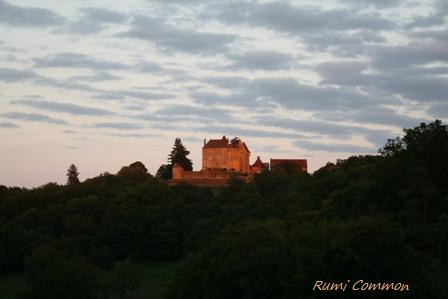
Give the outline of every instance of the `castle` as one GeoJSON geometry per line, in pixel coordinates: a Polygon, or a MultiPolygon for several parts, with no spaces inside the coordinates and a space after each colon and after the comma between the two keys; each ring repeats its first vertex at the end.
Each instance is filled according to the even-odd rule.
{"type": "Polygon", "coordinates": [[[301,171],[307,172],[307,160],[301,159],[271,159],[271,163],[263,163],[258,155],[254,163],[250,166],[250,152],[244,141],[237,137],[230,140],[225,136],[220,139],[212,139],[208,140],[204,139],[204,144],[202,148],[202,169],[199,171],[186,171],[178,164],[174,164],[172,170],[172,177],[170,184],[185,182],[190,184],[206,186],[225,186],[231,177],[236,177],[245,181],[249,181],[253,178],[255,174],[262,172],[264,170],[274,169],[286,163],[294,168],[294,172],[301,171]]]}

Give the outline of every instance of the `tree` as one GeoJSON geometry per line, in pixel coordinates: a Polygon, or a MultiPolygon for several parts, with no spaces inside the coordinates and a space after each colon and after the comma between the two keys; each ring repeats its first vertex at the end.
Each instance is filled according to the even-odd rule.
{"type": "Polygon", "coordinates": [[[56,299],[60,298],[75,299],[79,298],[92,299],[97,298],[98,284],[98,276],[99,272],[97,268],[91,264],[87,258],[75,256],[70,257],[64,252],[48,245],[44,245],[36,248],[31,255],[25,258],[26,274],[27,279],[31,286],[30,292],[26,298],[49,299],[56,299]]]}
{"type": "Polygon", "coordinates": [[[388,139],[386,144],[385,144],[383,148],[379,149],[378,152],[383,156],[389,156],[389,157],[399,153],[405,150],[406,146],[402,139],[399,137],[394,138],[396,139],[388,139]]]}
{"type": "Polygon", "coordinates": [[[78,177],[79,175],[79,173],[76,166],[73,164],[71,164],[67,171],[67,185],[72,185],[79,184],[80,182],[78,177]]]}
{"type": "Polygon", "coordinates": [[[126,166],[122,167],[118,173],[118,175],[138,174],[146,175],[148,172],[147,168],[145,166],[142,162],[138,161],[132,163],[128,166],[126,166]]]}
{"type": "Polygon", "coordinates": [[[164,164],[160,166],[156,174],[156,178],[160,179],[167,180],[172,178],[172,165],[164,164]]]}
{"type": "Polygon", "coordinates": [[[128,298],[140,285],[141,281],[143,277],[143,274],[139,267],[135,265],[128,261],[121,261],[116,263],[111,271],[107,274],[105,283],[106,289],[110,290],[114,290],[118,292],[120,299],[128,298]]]}
{"type": "Polygon", "coordinates": [[[122,167],[118,173],[116,174],[120,177],[126,178],[126,179],[134,181],[142,181],[147,179],[152,176],[149,174],[147,169],[143,163],[139,161],[134,162],[130,164],[130,165],[122,167]]]}
{"type": "Polygon", "coordinates": [[[428,124],[422,123],[418,126],[411,129],[404,129],[404,137],[393,139],[389,139],[383,149],[380,149],[380,153],[384,156],[390,156],[403,159],[413,166],[419,166],[426,170],[430,177],[433,183],[442,188],[446,188],[446,174],[448,170],[448,125],[443,124],[441,120],[436,120],[428,124]]]}
{"type": "Polygon", "coordinates": [[[180,138],[176,138],[175,141],[173,148],[170,154],[169,155],[168,162],[173,166],[175,162],[182,166],[184,170],[190,171],[193,170],[192,163],[192,161],[187,157],[190,153],[182,143],[180,138]]]}

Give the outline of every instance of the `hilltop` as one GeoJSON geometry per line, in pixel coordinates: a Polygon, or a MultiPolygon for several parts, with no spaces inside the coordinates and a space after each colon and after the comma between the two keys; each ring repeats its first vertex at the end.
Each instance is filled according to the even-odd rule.
{"type": "MultiPolygon", "coordinates": [[[[408,283],[412,290],[402,296],[409,298],[447,298],[445,284],[448,273],[448,188],[447,184],[448,162],[448,127],[438,121],[405,130],[403,138],[390,139],[376,156],[354,156],[336,165],[329,164],[312,174],[269,171],[258,173],[250,183],[231,178],[227,187],[213,189],[181,184],[169,186],[151,175],[138,162],[126,167],[116,174],[103,174],[83,182],[65,185],[51,183],[32,189],[0,187],[0,275],[24,273],[29,287],[19,294],[19,298],[110,298],[119,292],[123,298],[138,298],[139,282],[145,285],[145,278],[139,272],[142,264],[177,261],[181,263],[165,294],[168,298],[319,298],[323,295],[312,290],[315,280],[344,281],[351,279],[382,282],[392,281],[408,283]],[[118,277],[134,277],[123,286],[111,285],[118,277]]],[[[346,298],[360,296],[347,291],[346,298]]]]}

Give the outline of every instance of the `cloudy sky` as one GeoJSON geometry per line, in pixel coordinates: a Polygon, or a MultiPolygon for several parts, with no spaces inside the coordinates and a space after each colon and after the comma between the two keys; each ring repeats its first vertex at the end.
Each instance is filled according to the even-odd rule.
{"type": "Polygon", "coordinates": [[[200,169],[202,138],[219,138],[223,135],[241,137],[250,146],[252,162],[258,154],[264,160],[271,158],[307,158],[312,171],[330,161],[356,154],[375,154],[388,138],[400,135],[403,127],[411,127],[437,118],[448,121],[448,2],[444,0],[330,0],[318,1],[130,0],[126,1],[110,0],[89,1],[85,0],[0,0],[0,184],[32,187],[51,181],[63,183],[69,163],[77,164],[82,179],[107,171],[114,173],[122,166],[140,159],[153,174],[165,162],[175,137],[180,137],[191,153],[195,169],[200,169]]]}

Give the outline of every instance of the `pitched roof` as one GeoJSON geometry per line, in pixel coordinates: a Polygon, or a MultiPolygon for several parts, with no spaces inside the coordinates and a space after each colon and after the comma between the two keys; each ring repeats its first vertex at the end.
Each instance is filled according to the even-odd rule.
{"type": "Polygon", "coordinates": [[[264,165],[259,156],[258,155],[256,160],[252,165],[252,167],[257,167],[261,168],[265,166],[264,165]]]}
{"type": "Polygon", "coordinates": [[[245,143],[244,141],[243,144],[243,145],[247,152],[250,153],[250,152],[246,144],[245,143]]]}
{"type": "Polygon", "coordinates": [[[234,141],[229,143],[229,139],[224,135],[221,139],[211,139],[207,142],[204,144],[203,148],[228,148],[230,147],[239,148],[241,145],[249,154],[250,152],[246,144],[239,139],[237,139],[234,141]]]}
{"type": "Polygon", "coordinates": [[[229,146],[228,139],[224,136],[220,139],[210,139],[204,146],[204,148],[225,148],[229,146]]]}

